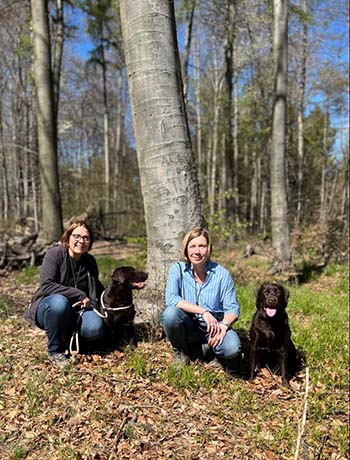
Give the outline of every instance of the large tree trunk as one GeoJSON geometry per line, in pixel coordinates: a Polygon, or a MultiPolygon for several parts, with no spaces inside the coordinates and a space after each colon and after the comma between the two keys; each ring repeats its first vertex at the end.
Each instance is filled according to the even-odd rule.
{"type": "Polygon", "coordinates": [[[62,232],[61,202],[60,197],[58,175],[57,148],[57,124],[55,116],[54,107],[53,82],[52,78],[50,50],[50,38],[48,20],[47,4],[45,0],[31,0],[32,21],[33,31],[34,65],[34,72],[37,100],[37,115],[40,171],[42,207],[42,223],[40,236],[45,242],[49,242],[58,240],[62,232]]]}
{"type": "Polygon", "coordinates": [[[172,1],[156,0],[152,1],[136,0],[121,0],[120,5],[121,19],[133,119],[145,212],[146,227],[148,243],[147,254],[147,269],[149,274],[148,289],[162,292],[170,264],[179,257],[180,244],[184,233],[191,227],[202,223],[201,203],[194,156],[190,140],[182,91],[181,72],[177,45],[174,6],[172,1]]]}
{"type": "Polygon", "coordinates": [[[290,263],[290,250],[289,229],[287,207],[287,199],[285,169],[286,143],[286,115],[287,93],[287,10],[288,3],[287,0],[274,0],[274,39],[273,43],[274,57],[274,68],[275,90],[273,111],[271,170],[271,215],[272,237],[276,267],[282,268],[287,267],[290,263]]]}

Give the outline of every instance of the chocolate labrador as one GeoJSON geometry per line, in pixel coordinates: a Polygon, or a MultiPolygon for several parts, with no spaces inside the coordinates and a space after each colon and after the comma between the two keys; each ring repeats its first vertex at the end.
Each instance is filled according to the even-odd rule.
{"type": "Polygon", "coordinates": [[[296,355],[296,350],[291,338],[291,331],[289,325],[288,316],[285,310],[288,302],[289,295],[289,291],[279,284],[271,283],[264,283],[256,290],[256,312],[254,313],[250,329],[250,379],[253,380],[257,372],[265,365],[270,365],[272,370],[277,363],[281,374],[283,386],[289,386],[289,381],[295,371],[296,355]]]}
{"type": "Polygon", "coordinates": [[[100,313],[103,318],[105,323],[110,329],[120,345],[124,346],[129,345],[133,347],[137,347],[137,339],[134,325],[135,309],[133,302],[133,289],[141,289],[145,286],[145,282],[148,277],[148,273],[137,271],[132,267],[126,266],[115,269],[110,277],[108,284],[100,299],[100,313]]]}

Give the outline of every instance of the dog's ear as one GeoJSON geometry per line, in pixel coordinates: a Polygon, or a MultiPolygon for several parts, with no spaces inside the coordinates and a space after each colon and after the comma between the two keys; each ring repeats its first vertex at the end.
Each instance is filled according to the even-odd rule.
{"type": "Polygon", "coordinates": [[[260,286],[255,289],[255,299],[257,300],[260,293],[264,288],[266,284],[267,283],[262,283],[260,286]]]}
{"type": "Polygon", "coordinates": [[[255,289],[254,294],[255,295],[255,299],[257,299],[259,294],[260,288],[261,287],[259,287],[255,289]]]}
{"type": "Polygon", "coordinates": [[[113,281],[122,284],[128,279],[135,270],[131,267],[125,266],[127,267],[120,267],[114,270],[112,277],[113,281]]]}
{"type": "Polygon", "coordinates": [[[289,296],[290,294],[288,289],[283,287],[283,288],[285,299],[286,305],[288,302],[289,296]]]}

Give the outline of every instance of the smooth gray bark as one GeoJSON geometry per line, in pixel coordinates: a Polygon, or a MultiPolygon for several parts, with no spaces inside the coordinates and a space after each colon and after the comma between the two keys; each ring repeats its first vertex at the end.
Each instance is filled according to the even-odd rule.
{"type": "Polygon", "coordinates": [[[176,35],[176,30],[173,1],[161,0],[121,0],[120,8],[127,72],[141,181],[145,212],[146,227],[148,243],[147,252],[147,269],[149,273],[148,288],[162,291],[170,264],[179,258],[180,244],[184,233],[191,227],[202,223],[201,202],[196,171],[195,159],[190,140],[182,90],[181,72],[176,35]]]}
{"type": "Polygon", "coordinates": [[[48,19],[47,4],[45,0],[31,0],[32,23],[33,31],[34,65],[34,72],[37,102],[37,112],[39,156],[41,188],[42,208],[42,215],[40,236],[45,242],[57,241],[60,237],[62,233],[61,202],[59,189],[57,155],[57,125],[54,112],[54,104],[53,83],[51,67],[51,52],[48,19]]]}
{"type": "Polygon", "coordinates": [[[271,217],[272,239],[274,249],[276,266],[283,268],[288,266],[290,262],[290,242],[288,218],[286,181],[285,168],[286,144],[286,122],[287,100],[287,54],[288,36],[287,18],[288,0],[274,0],[274,38],[273,42],[274,62],[274,79],[275,83],[272,128],[271,176],[270,180],[271,188],[271,217]]]}

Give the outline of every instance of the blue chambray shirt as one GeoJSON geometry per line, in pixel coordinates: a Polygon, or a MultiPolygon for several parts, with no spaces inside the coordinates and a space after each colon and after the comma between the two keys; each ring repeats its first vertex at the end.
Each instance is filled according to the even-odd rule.
{"type": "Polygon", "coordinates": [[[179,301],[185,300],[198,305],[213,312],[234,313],[238,318],[239,314],[239,308],[232,278],[228,270],[213,261],[209,261],[206,269],[207,277],[203,286],[196,283],[193,275],[191,265],[184,262],[174,263],[170,268],[168,276],[165,294],[165,303],[166,307],[176,307],[179,301]],[[182,278],[180,273],[181,266],[182,278]]]}

